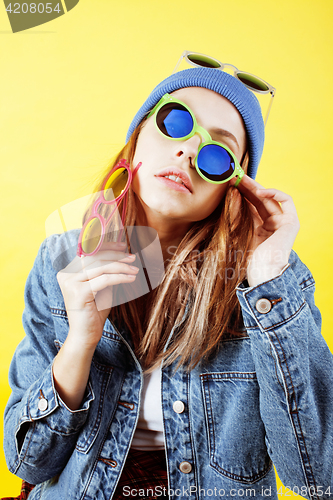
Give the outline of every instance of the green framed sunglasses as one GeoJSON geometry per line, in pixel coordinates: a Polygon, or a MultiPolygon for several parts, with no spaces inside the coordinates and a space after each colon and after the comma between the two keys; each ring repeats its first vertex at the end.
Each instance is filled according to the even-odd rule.
{"type": "Polygon", "coordinates": [[[238,177],[235,186],[239,184],[244,174],[243,170],[233,152],[225,145],[213,140],[207,130],[198,125],[195,116],[192,111],[186,104],[170,95],[166,93],[150,112],[148,118],[154,115],[155,123],[157,130],[164,136],[171,140],[187,140],[197,133],[201,136],[203,140],[199,147],[198,152],[194,160],[195,167],[199,175],[208,182],[215,184],[221,184],[227,182],[237,175],[238,177]]]}

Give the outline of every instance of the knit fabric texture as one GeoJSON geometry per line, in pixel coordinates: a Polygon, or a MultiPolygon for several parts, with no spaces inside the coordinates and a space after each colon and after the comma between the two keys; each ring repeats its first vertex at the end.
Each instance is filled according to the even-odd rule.
{"type": "Polygon", "coordinates": [[[250,177],[255,178],[262,153],[264,144],[264,124],[261,109],[258,100],[252,91],[251,91],[235,77],[220,70],[209,68],[191,68],[173,74],[157,85],[137,113],[132,122],[127,133],[126,142],[128,141],[135,129],[157,103],[163,95],[185,87],[201,87],[212,90],[226,98],[236,107],[243,119],[247,134],[249,157],[249,164],[247,173],[250,177]]]}

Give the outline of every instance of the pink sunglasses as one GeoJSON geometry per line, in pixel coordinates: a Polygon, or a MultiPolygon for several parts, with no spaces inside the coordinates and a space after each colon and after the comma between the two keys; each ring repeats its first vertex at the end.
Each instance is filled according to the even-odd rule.
{"type": "MultiPolygon", "coordinates": [[[[128,161],[123,158],[110,172],[104,182],[99,196],[94,203],[92,210],[92,214],[85,222],[81,230],[78,242],[77,253],[78,257],[85,256],[95,255],[101,247],[105,236],[105,230],[112,217],[116,211],[122,199],[124,198],[121,220],[123,226],[124,223],[127,205],[128,191],[130,185],[137,171],[143,163],[139,162],[132,173],[128,161]],[[101,204],[111,205],[115,205],[110,215],[105,219],[102,215],[98,213],[98,209],[101,204]]],[[[120,241],[122,234],[121,230],[116,241],[120,241]]]]}

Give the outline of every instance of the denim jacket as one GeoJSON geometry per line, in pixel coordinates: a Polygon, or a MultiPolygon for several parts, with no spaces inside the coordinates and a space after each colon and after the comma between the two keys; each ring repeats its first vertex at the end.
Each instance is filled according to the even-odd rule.
{"type": "MultiPolygon", "coordinates": [[[[238,338],[225,338],[211,361],[201,362],[189,373],[182,367],[175,371],[175,365],[161,367],[161,393],[170,498],[203,499],[207,497],[255,497],[260,499],[277,498],[274,465],[288,495],[287,486],[296,494],[317,499],[333,498],[333,358],[320,332],[321,316],[314,303],[314,279],[306,267],[292,251],[289,264],[278,277],[254,287],[238,286],[237,294],[243,313],[244,333],[238,338]]],[[[54,235],[43,243],[27,281],[23,319],[26,336],[17,348],[11,364],[9,376],[12,392],[5,411],[4,447],[9,471],[36,485],[28,500],[102,500],[111,499],[125,463],[137,422],[143,378],[142,369],[133,351],[129,333],[106,320],[103,335],[94,353],[89,380],[81,407],[75,411],[70,410],[57,394],[52,377],[52,362],[68,334],[68,318],[49,249],[60,255],[65,237],[54,235]]],[[[174,327],[170,337],[178,330],[174,327]]]]}

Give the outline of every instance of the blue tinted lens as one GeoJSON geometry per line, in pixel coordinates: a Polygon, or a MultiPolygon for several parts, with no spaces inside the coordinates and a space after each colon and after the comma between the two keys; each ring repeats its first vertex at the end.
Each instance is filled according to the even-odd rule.
{"type": "Polygon", "coordinates": [[[156,117],[156,121],[157,125],[163,134],[169,137],[174,138],[182,138],[190,134],[193,129],[193,120],[191,115],[187,109],[181,105],[177,103],[168,103],[161,108],[158,112],[156,117]]]}
{"type": "Polygon", "coordinates": [[[221,146],[214,144],[208,144],[200,150],[197,159],[197,165],[202,174],[208,179],[217,182],[223,181],[231,177],[235,169],[235,164],[233,159],[226,149],[221,146]]]}

